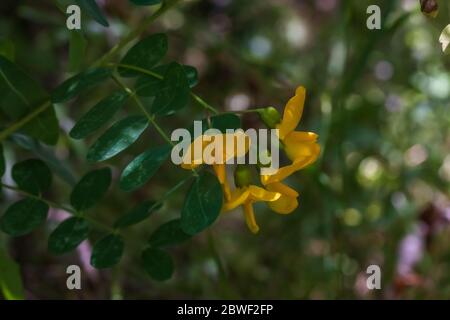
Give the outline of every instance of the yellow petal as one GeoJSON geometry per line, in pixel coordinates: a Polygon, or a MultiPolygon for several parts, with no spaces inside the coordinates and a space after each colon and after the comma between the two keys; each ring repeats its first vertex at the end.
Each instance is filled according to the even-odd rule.
{"type": "Polygon", "coordinates": [[[280,214],[289,214],[293,212],[298,206],[298,202],[297,197],[290,197],[286,195],[282,195],[279,199],[273,202],[269,202],[268,204],[271,209],[276,212],[280,214]]]}
{"type": "Polygon", "coordinates": [[[281,214],[288,214],[294,211],[298,206],[297,196],[298,198],[298,192],[284,184],[280,182],[274,182],[266,186],[267,190],[279,192],[281,196],[278,200],[268,203],[269,207],[274,211],[281,214]]]}
{"type": "Polygon", "coordinates": [[[224,193],[226,202],[231,200],[231,193],[229,185],[227,179],[226,170],[226,166],[223,164],[214,164],[213,167],[217,177],[223,188],[224,193]]]}
{"type": "Polygon", "coordinates": [[[277,129],[279,129],[279,137],[282,141],[287,134],[295,130],[299,123],[301,119],[303,111],[306,95],[306,91],[304,87],[301,86],[296,89],[296,95],[290,99],[286,104],[283,116],[281,123],[276,126],[277,129]]]}
{"type": "Polygon", "coordinates": [[[294,131],[290,133],[284,138],[287,139],[283,142],[287,143],[292,142],[292,143],[297,142],[316,142],[318,138],[318,136],[316,133],[310,132],[298,131],[294,131]]]}
{"type": "Polygon", "coordinates": [[[266,202],[275,201],[280,198],[281,194],[277,192],[272,192],[268,191],[265,189],[257,186],[251,185],[248,187],[250,194],[250,199],[253,201],[262,201],[266,202]]]}
{"type": "Polygon", "coordinates": [[[253,208],[252,203],[249,201],[247,201],[244,205],[244,213],[247,225],[251,232],[255,234],[258,233],[259,229],[259,227],[256,222],[253,208]]]}
{"type": "Polygon", "coordinates": [[[314,158],[314,162],[320,153],[320,147],[317,142],[317,135],[311,132],[299,132],[295,131],[288,134],[285,138],[284,143],[285,147],[285,151],[287,155],[293,162],[302,160],[304,158],[314,158]]]}
{"type": "Polygon", "coordinates": [[[300,159],[296,159],[295,162],[290,165],[282,167],[277,170],[275,174],[271,175],[262,176],[261,179],[262,183],[266,185],[279,181],[281,181],[285,179],[289,176],[298,171],[304,168],[315,161],[318,157],[314,155],[308,157],[304,157],[300,159]]]}
{"type": "Polygon", "coordinates": [[[266,185],[266,189],[273,192],[277,192],[282,194],[283,195],[294,198],[298,197],[299,195],[297,191],[284,184],[280,182],[276,182],[266,185]]]}
{"type": "Polygon", "coordinates": [[[189,147],[183,159],[182,168],[187,169],[192,169],[204,163],[213,164],[224,164],[229,160],[235,157],[240,157],[245,155],[248,151],[251,144],[251,140],[249,136],[245,134],[243,130],[239,130],[232,134],[222,134],[209,136],[203,135],[196,138],[189,147]],[[231,146],[227,148],[227,144],[231,144],[231,146]]]}
{"type": "Polygon", "coordinates": [[[230,211],[243,204],[247,201],[250,195],[250,192],[248,188],[238,188],[234,190],[231,193],[230,201],[226,201],[224,205],[223,206],[222,211],[230,211]]]}

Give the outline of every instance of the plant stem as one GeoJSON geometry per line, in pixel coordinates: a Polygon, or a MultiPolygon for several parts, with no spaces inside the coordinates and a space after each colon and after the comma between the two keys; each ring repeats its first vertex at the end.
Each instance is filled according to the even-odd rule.
{"type": "Polygon", "coordinates": [[[118,76],[114,74],[113,77],[114,81],[128,93],[136,104],[144,114],[147,118],[148,120],[155,128],[164,140],[168,142],[171,146],[174,146],[174,144],[163,130],[157,123],[155,120],[155,116],[150,114],[137,96],[135,92],[130,89],[118,76]]]}

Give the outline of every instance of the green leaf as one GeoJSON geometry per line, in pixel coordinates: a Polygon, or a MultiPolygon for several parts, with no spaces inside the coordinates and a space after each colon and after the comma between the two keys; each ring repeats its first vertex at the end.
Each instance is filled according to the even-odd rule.
{"type": "Polygon", "coordinates": [[[133,4],[142,6],[149,5],[154,5],[159,4],[163,1],[159,0],[130,0],[133,4]]]}
{"type": "Polygon", "coordinates": [[[125,91],[119,91],[121,92],[116,92],[106,98],[102,100],[98,103],[83,116],[76,124],[69,133],[72,138],[77,139],[82,139],[94,132],[108,122],[123,105],[129,96],[125,91]]]}
{"type": "Polygon", "coordinates": [[[114,224],[114,228],[125,228],[138,223],[146,219],[155,211],[161,208],[162,204],[157,204],[153,201],[145,201],[135,207],[129,212],[118,219],[114,224]]]}
{"type": "Polygon", "coordinates": [[[87,160],[93,162],[98,162],[106,160],[113,157],[133,144],[140,136],[148,126],[148,121],[146,117],[142,116],[130,116],[117,122],[104,133],[89,149],[87,155],[87,160]]]}
{"type": "Polygon", "coordinates": [[[80,69],[84,60],[87,43],[86,39],[84,37],[82,32],[78,30],[70,30],[69,53],[69,68],[70,72],[78,72],[80,69]]]}
{"type": "Polygon", "coordinates": [[[22,132],[42,141],[47,144],[53,145],[57,142],[59,134],[58,122],[53,108],[48,101],[48,95],[38,82],[32,79],[17,66],[2,56],[0,54],[0,95],[2,102],[0,105],[0,109],[11,121],[18,121],[38,109],[42,111],[32,120],[22,127],[22,132]]]}
{"type": "MultiPolygon", "coordinates": [[[[119,64],[137,67],[144,69],[149,70],[159,62],[167,54],[168,44],[167,35],[162,33],[151,35],[141,40],[129,50],[119,64]]],[[[140,74],[139,72],[119,67],[118,70],[120,75],[124,77],[135,76],[140,74]]]]}
{"type": "Polygon", "coordinates": [[[66,102],[78,95],[84,91],[103,82],[103,81],[111,76],[112,70],[107,68],[93,68],[82,72],[68,79],[61,84],[53,91],[52,95],[52,99],[53,103],[61,103],[66,102]]]}
{"type": "Polygon", "coordinates": [[[55,154],[54,150],[47,146],[43,146],[39,141],[24,135],[15,133],[10,136],[10,137],[13,142],[22,148],[29,151],[40,158],[44,160],[50,168],[53,173],[58,176],[64,181],[71,186],[75,185],[76,180],[72,171],[66,161],[61,161],[55,154]]]}
{"type": "MultiPolygon", "coordinates": [[[[136,91],[139,96],[146,97],[151,97],[155,96],[162,88],[163,84],[163,80],[154,76],[146,75],[141,75],[137,80],[135,85],[136,91]]],[[[194,87],[198,84],[198,75],[197,71],[194,67],[187,65],[182,65],[183,69],[187,77],[190,89],[194,87]]],[[[161,78],[166,73],[168,68],[171,64],[164,64],[166,65],[161,65],[154,68],[151,70],[156,74],[161,75],[161,78]]]]}
{"type": "Polygon", "coordinates": [[[124,247],[124,242],[120,235],[115,235],[111,234],[98,241],[95,245],[94,245],[90,262],[92,266],[98,269],[109,268],[117,264],[120,260],[123,253],[124,247]]]}
{"type": "Polygon", "coordinates": [[[63,221],[50,235],[48,242],[48,247],[50,252],[56,255],[60,255],[71,251],[78,247],[78,245],[88,237],[89,230],[89,226],[88,222],[84,219],[79,217],[72,217],[63,221]]]}
{"type": "Polygon", "coordinates": [[[163,145],[163,146],[152,148],[146,151],[138,156],[128,164],[121,175],[120,184],[121,189],[125,191],[132,191],[144,185],[157,171],[166,160],[171,152],[171,145],[163,145]]]}
{"type": "Polygon", "coordinates": [[[4,175],[6,167],[4,154],[3,149],[3,147],[1,143],[0,145],[0,178],[4,175]]]}
{"type": "MultiPolygon", "coordinates": [[[[211,127],[219,130],[223,133],[227,133],[226,132],[227,129],[231,129],[235,130],[241,128],[241,121],[240,117],[234,114],[221,114],[223,115],[219,115],[213,116],[211,118],[211,127]]],[[[207,121],[206,119],[202,121],[207,121]]]]}
{"type": "Polygon", "coordinates": [[[20,270],[18,264],[12,259],[4,248],[0,246],[0,288],[5,299],[10,300],[20,300],[24,299],[24,292],[20,270]]]}
{"type": "MultiPolygon", "coordinates": [[[[183,70],[188,80],[189,86],[190,88],[195,87],[198,83],[198,73],[195,67],[188,65],[182,65],[183,70]]],[[[168,63],[170,64],[166,64],[155,67],[152,71],[157,74],[162,75],[162,76],[166,74],[170,67],[171,67],[172,63],[168,63]]]]}
{"type": "Polygon", "coordinates": [[[108,28],[109,24],[103,13],[99,7],[98,6],[95,0],[76,0],[76,3],[94,19],[95,21],[104,26],[108,28]]]}
{"type": "Polygon", "coordinates": [[[111,182],[112,174],[110,168],[101,168],[103,169],[94,170],[88,173],[84,176],[81,179],[77,184],[72,191],[70,198],[71,205],[77,210],[80,211],[88,209],[95,205],[105,194],[107,191],[111,182]]]}
{"type": "Polygon", "coordinates": [[[150,246],[155,247],[167,247],[175,245],[183,242],[191,238],[191,236],[185,233],[181,228],[181,219],[174,219],[160,226],[151,236],[148,242],[150,246]]]}
{"type": "Polygon", "coordinates": [[[12,177],[20,189],[26,191],[35,195],[39,195],[48,190],[51,184],[52,180],[52,175],[50,170],[46,164],[42,160],[36,159],[29,159],[15,164],[12,169],[12,177]]]}
{"type": "Polygon", "coordinates": [[[216,176],[208,172],[203,172],[196,180],[189,191],[185,200],[181,215],[181,227],[184,232],[190,235],[194,235],[202,231],[211,225],[218,217],[222,208],[223,196],[221,186],[216,176]]]}
{"type": "Polygon", "coordinates": [[[166,252],[160,249],[154,248],[147,248],[142,254],[142,258],[143,266],[146,272],[154,279],[160,281],[164,281],[170,279],[174,271],[174,264],[172,259],[170,255],[166,252]]]}
{"type": "Polygon", "coordinates": [[[36,199],[26,198],[11,205],[0,219],[0,229],[11,236],[19,236],[28,234],[40,225],[46,220],[49,208],[45,202],[36,199]]]}
{"type": "Polygon", "coordinates": [[[188,105],[190,90],[187,77],[182,66],[177,63],[171,63],[168,68],[164,76],[161,90],[157,94],[153,103],[152,108],[153,113],[159,115],[167,115],[172,114],[188,105]]]}

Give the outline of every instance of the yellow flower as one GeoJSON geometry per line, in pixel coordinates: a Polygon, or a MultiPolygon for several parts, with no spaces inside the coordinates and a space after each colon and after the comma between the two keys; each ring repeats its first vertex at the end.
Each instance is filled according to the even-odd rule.
{"type": "Polygon", "coordinates": [[[301,119],[304,107],[306,92],[305,87],[297,87],[295,96],[290,99],[286,105],[283,116],[280,123],[275,126],[279,131],[278,135],[284,146],[285,151],[292,164],[279,168],[274,175],[261,175],[261,183],[270,191],[274,191],[280,193],[281,197],[277,200],[268,204],[272,210],[281,214],[288,214],[294,211],[298,205],[298,199],[299,194],[293,189],[282,183],[283,180],[295,172],[304,168],[315,161],[320,153],[320,147],[317,142],[317,134],[310,132],[295,131],[301,119]]]}
{"type": "Polygon", "coordinates": [[[223,209],[223,211],[228,211],[232,210],[241,205],[243,205],[246,222],[251,232],[256,233],[259,231],[259,227],[256,222],[255,215],[254,217],[253,203],[258,201],[262,201],[270,203],[276,201],[281,197],[281,193],[268,191],[260,187],[251,185],[239,188],[236,188],[231,194],[230,200],[225,202],[223,209]]]}
{"type": "Polygon", "coordinates": [[[194,169],[200,165],[204,164],[208,164],[212,165],[216,175],[223,188],[225,199],[228,201],[231,197],[231,191],[227,180],[226,169],[225,165],[227,161],[235,157],[238,158],[244,156],[249,150],[251,142],[250,137],[246,135],[243,131],[239,130],[232,134],[202,135],[196,138],[189,147],[183,159],[181,167],[189,170],[194,169]],[[234,148],[227,148],[227,141],[233,144],[234,148]]]}
{"type": "Polygon", "coordinates": [[[280,123],[275,126],[279,130],[278,135],[284,146],[285,151],[292,164],[286,166],[278,169],[276,173],[272,175],[265,175],[261,177],[261,181],[265,185],[281,181],[295,172],[302,169],[315,161],[320,153],[320,147],[317,142],[317,134],[310,132],[295,131],[301,119],[304,107],[306,92],[305,87],[297,87],[295,96],[290,99],[286,105],[282,119],[280,123]]]}

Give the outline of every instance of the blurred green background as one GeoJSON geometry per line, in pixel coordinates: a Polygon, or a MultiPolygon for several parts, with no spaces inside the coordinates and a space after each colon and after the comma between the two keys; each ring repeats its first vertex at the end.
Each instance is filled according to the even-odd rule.
{"type": "MultiPolygon", "coordinates": [[[[176,273],[169,282],[154,282],[143,273],[138,263],[141,246],[157,226],[179,215],[187,187],[170,198],[161,210],[150,219],[127,232],[126,254],[118,267],[108,271],[98,271],[89,267],[90,243],[85,243],[73,254],[61,257],[50,256],[46,249],[48,233],[66,214],[53,209],[49,224],[28,236],[10,240],[4,235],[0,236],[20,265],[27,297],[31,299],[65,298],[100,299],[164,298],[363,299],[450,299],[450,202],[448,197],[450,176],[450,94],[449,57],[442,54],[438,40],[440,32],[450,21],[450,3],[441,0],[437,19],[426,18],[420,11],[419,0],[353,1],[333,0],[188,0],[169,11],[151,26],[146,33],[167,32],[169,36],[169,59],[196,66],[201,81],[194,91],[222,112],[272,105],[281,110],[298,85],[306,86],[308,92],[301,130],[318,132],[322,149],[321,159],[307,169],[291,177],[287,183],[300,191],[300,206],[292,215],[282,216],[273,213],[264,204],[255,208],[261,231],[256,236],[249,233],[240,210],[222,216],[209,231],[172,250],[176,263],[176,273]],[[71,264],[80,264],[83,270],[83,290],[67,291],[65,268],[71,264]],[[381,8],[383,28],[379,31],[366,29],[366,8],[377,3],[381,8]],[[382,289],[370,291],[366,286],[366,268],[372,264],[380,265],[382,272],[382,289]]],[[[65,17],[51,0],[31,1],[2,0],[0,4],[0,37],[14,42],[16,63],[40,81],[49,90],[69,76],[68,55],[69,34],[65,26],[65,17]]],[[[112,26],[104,28],[82,15],[82,26],[88,43],[83,68],[97,59],[153,9],[134,7],[122,0],[99,0],[112,26]]],[[[116,183],[92,215],[109,223],[144,199],[156,199],[188,173],[167,163],[147,186],[132,194],[121,192],[116,183]]],[[[55,150],[41,147],[39,152],[52,153],[77,179],[93,167],[84,160],[88,145],[71,139],[64,133],[55,150]]],[[[56,107],[62,130],[67,133],[84,112],[115,86],[106,82],[103,87],[70,103],[56,107]]],[[[147,131],[138,144],[121,156],[108,162],[114,169],[116,182],[124,166],[146,146],[156,144],[160,140],[155,131],[147,131]]],[[[177,116],[165,118],[162,124],[166,131],[189,126],[192,120],[204,117],[203,110],[193,104],[177,116]]],[[[5,144],[8,165],[32,156],[32,152],[11,142],[5,144]]],[[[57,178],[48,198],[66,203],[70,188],[62,179],[57,178]]],[[[245,128],[262,126],[260,120],[251,114],[243,117],[245,128]]],[[[2,209],[17,196],[5,191],[0,202],[2,209]]]]}

